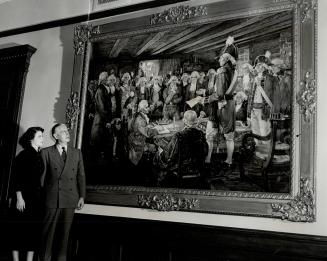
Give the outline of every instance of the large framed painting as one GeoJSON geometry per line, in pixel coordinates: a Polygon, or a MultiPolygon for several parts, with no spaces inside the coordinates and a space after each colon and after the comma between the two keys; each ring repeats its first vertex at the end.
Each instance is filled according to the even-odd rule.
{"type": "Polygon", "coordinates": [[[82,149],[87,178],[87,202],[92,203],[147,208],[165,211],[175,210],[282,218],[293,221],[313,222],[315,218],[316,79],[316,1],[284,0],[231,1],[186,2],[148,9],[78,25],[75,29],[74,45],[76,53],[75,57],[72,93],[67,109],[67,120],[75,140],[75,145],[82,149]]]}

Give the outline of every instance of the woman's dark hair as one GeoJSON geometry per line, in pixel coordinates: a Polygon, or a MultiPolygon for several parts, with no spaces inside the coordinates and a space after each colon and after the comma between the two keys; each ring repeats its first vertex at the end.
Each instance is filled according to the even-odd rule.
{"type": "Polygon", "coordinates": [[[40,127],[29,127],[26,132],[22,134],[22,135],[19,140],[19,144],[25,149],[30,146],[31,146],[31,142],[34,138],[36,133],[39,131],[44,132],[44,129],[40,127]]]}

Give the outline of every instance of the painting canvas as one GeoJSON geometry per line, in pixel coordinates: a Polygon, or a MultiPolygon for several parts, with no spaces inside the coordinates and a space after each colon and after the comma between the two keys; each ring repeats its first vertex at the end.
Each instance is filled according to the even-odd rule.
{"type": "Polygon", "coordinates": [[[83,48],[84,73],[81,80],[82,87],[81,104],[82,108],[77,134],[77,145],[81,147],[84,154],[89,194],[96,193],[101,198],[100,203],[131,205],[139,204],[143,194],[155,196],[163,193],[182,194],[187,199],[195,195],[196,200],[205,198],[218,204],[225,197],[236,196],[235,204],[240,205],[237,201],[252,198],[268,198],[291,199],[299,189],[300,177],[299,149],[305,142],[297,139],[301,128],[300,113],[296,100],[299,94],[298,53],[301,49],[299,39],[299,6],[293,3],[255,10],[250,5],[243,3],[251,11],[243,12],[241,6],[233,12],[224,9],[232,8],[221,2],[212,5],[188,6],[184,5],[168,8],[160,12],[116,22],[94,26],[90,37],[83,48]],[[113,196],[109,200],[105,195],[113,196]]]}
{"type": "Polygon", "coordinates": [[[243,18],[171,29],[166,31],[143,34],[127,37],[108,39],[95,43],[90,61],[87,107],[84,121],[83,140],[83,152],[87,159],[86,166],[88,172],[92,171],[92,176],[87,178],[91,182],[105,184],[152,186],[172,186],[183,187],[182,180],[177,185],[172,175],[178,176],[174,158],[163,159],[164,154],[178,154],[169,143],[175,134],[182,131],[185,126],[182,119],[186,110],[196,111],[197,121],[196,127],[204,133],[204,142],[208,144],[208,155],[202,155],[205,167],[199,175],[204,177],[194,178],[189,185],[196,189],[265,191],[262,172],[270,156],[272,163],[283,164],[283,173],[271,166],[274,177],[271,181],[272,191],[277,192],[289,192],[290,188],[291,162],[290,151],[292,132],[292,15],[290,11],[276,13],[243,18]],[[237,77],[229,98],[225,99],[220,80],[224,68],[234,71],[237,77]],[[226,47],[227,37],[235,41],[228,46],[238,48],[234,64],[219,65],[220,54],[226,47]],[[253,146],[246,154],[251,154],[255,160],[240,170],[241,157],[250,156],[242,154],[241,147],[246,137],[253,146]],[[219,91],[217,99],[222,99],[220,103],[233,103],[235,112],[227,112],[227,104],[222,109],[215,106],[218,101],[207,103],[195,100],[212,96],[219,91]],[[142,113],[138,118],[139,106],[141,100],[148,100],[149,114],[142,113]],[[218,115],[225,112],[232,118],[222,122],[218,115]],[[271,141],[275,133],[275,154],[271,155],[271,141]],[[173,84],[177,86],[177,93],[169,98],[173,84]],[[252,134],[260,136],[250,141],[250,136],[245,134],[252,134]],[[246,172],[244,180],[240,179],[241,170],[246,172]],[[106,86],[110,87],[112,83],[112,90],[108,96],[106,86]],[[134,125],[146,123],[142,128],[134,125]],[[216,125],[208,130],[208,121],[211,126],[216,125]],[[256,85],[261,81],[259,91],[256,85]],[[235,146],[228,151],[227,146],[233,147],[233,142],[235,146]],[[134,150],[133,146],[141,146],[134,150]],[[272,132],[275,123],[276,129],[272,132]]]}

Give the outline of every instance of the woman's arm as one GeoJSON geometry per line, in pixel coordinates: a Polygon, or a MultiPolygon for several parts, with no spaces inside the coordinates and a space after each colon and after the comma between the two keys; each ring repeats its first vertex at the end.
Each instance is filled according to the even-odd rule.
{"type": "Polygon", "coordinates": [[[22,191],[24,191],[26,180],[24,179],[25,175],[24,175],[27,170],[28,172],[28,166],[25,164],[28,164],[28,160],[26,159],[26,155],[27,155],[23,150],[15,159],[13,172],[14,182],[13,191],[15,192],[16,198],[16,208],[20,211],[24,211],[25,207],[25,202],[23,198],[23,194],[22,191]]]}

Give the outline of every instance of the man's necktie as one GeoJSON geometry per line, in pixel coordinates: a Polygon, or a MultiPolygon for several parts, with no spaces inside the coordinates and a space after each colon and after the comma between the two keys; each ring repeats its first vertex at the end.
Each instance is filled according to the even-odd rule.
{"type": "Polygon", "coordinates": [[[66,161],[67,155],[65,148],[66,147],[62,147],[62,152],[61,156],[64,162],[66,161]]]}

